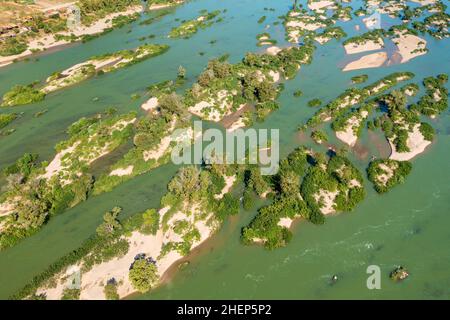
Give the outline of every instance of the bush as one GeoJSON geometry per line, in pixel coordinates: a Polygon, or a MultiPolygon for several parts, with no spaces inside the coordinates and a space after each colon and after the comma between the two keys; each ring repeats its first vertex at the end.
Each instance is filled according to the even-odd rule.
{"type": "Polygon", "coordinates": [[[27,49],[27,45],[24,41],[20,40],[16,37],[10,37],[12,38],[8,38],[0,44],[0,56],[8,56],[17,55],[24,52],[27,49]]]}
{"type": "Polygon", "coordinates": [[[301,97],[303,94],[304,93],[300,90],[296,90],[293,94],[294,97],[301,97]]]}
{"type": "Polygon", "coordinates": [[[36,89],[34,89],[33,85],[24,86],[20,85],[15,85],[11,90],[4,94],[3,99],[2,106],[12,106],[28,104],[38,102],[44,100],[46,94],[36,89]]]}
{"type": "Polygon", "coordinates": [[[320,100],[316,98],[314,99],[313,99],[309,101],[308,102],[308,106],[311,107],[318,107],[322,104],[321,100],[320,100]]]}
{"type": "Polygon", "coordinates": [[[425,140],[430,141],[432,141],[434,137],[435,133],[435,131],[433,127],[429,124],[428,123],[422,122],[419,129],[422,134],[423,135],[425,140]]]}
{"type": "Polygon", "coordinates": [[[240,204],[239,199],[234,198],[230,193],[226,193],[219,203],[218,207],[216,210],[216,214],[219,219],[224,220],[229,216],[238,214],[239,212],[239,208],[240,204]]]}
{"type": "Polygon", "coordinates": [[[80,298],[80,289],[73,289],[65,288],[62,293],[62,297],[61,300],[79,300],[80,298]]]}
{"type": "Polygon", "coordinates": [[[129,272],[129,279],[134,289],[139,290],[142,294],[150,290],[158,280],[157,268],[154,263],[150,262],[145,259],[137,259],[133,264],[129,272]]]}
{"type": "Polygon", "coordinates": [[[117,282],[114,280],[116,279],[110,279],[104,288],[104,294],[106,299],[109,300],[119,300],[119,295],[117,291],[117,282]]]}
{"type": "Polygon", "coordinates": [[[353,84],[358,84],[366,82],[368,79],[368,75],[364,74],[363,75],[355,76],[351,78],[353,84]]]}

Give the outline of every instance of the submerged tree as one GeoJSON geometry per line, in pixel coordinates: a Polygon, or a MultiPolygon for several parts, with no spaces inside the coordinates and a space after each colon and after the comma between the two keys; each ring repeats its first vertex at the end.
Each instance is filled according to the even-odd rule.
{"type": "Polygon", "coordinates": [[[98,236],[103,237],[109,237],[113,235],[114,233],[122,228],[122,226],[120,222],[117,218],[117,217],[120,213],[123,210],[119,207],[114,207],[110,212],[106,212],[103,217],[104,222],[99,226],[97,227],[96,231],[98,236]]]}

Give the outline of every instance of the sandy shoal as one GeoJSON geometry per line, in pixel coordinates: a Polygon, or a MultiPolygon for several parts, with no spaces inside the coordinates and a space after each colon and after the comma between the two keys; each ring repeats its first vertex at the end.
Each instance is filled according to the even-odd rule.
{"type": "Polygon", "coordinates": [[[369,54],[347,64],[343,69],[343,71],[348,71],[369,68],[374,68],[379,67],[386,63],[388,59],[387,54],[386,52],[379,52],[377,53],[369,54]]]}
{"type": "Polygon", "coordinates": [[[404,34],[398,33],[399,37],[394,40],[398,49],[398,53],[401,55],[401,59],[400,63],[404,63],[418,56],[423,55],[427,53],[426,51],[412,52],[417,49],[425,49],[427,44],[426,40],[414,35],[408,34],[404,34]]]}
{"type": "Polygon", "coordinates": [[[369,40],[364,43],[360,44],[354,43],[349,43],[344,46],[344,48],[347,54],[353,54],[370,51],[379,50],[383,48],[384,44],[383,40],[381,38],[376,42],[372,40],[369,40]]]}
{"type": "Polygon", "coordinates": [[[334,1],[326,0],[322,0],[320,1],[316,1],[308,3],[308,5],[309,9],[314,10],[316,10],[328,7],[334,5],[334,1]]]}
{"type": "MultiPolygon", "coordinates": [[[[32,55],[35,50],[43,51],[49,49],[65,45],[70,43],[70,41],[62,40],[57,41],[54,35],[45,35],[45,36],[31,40],[28,44],[28,49],[20,54],[11,56],[0,56],[0,68],[8,65],[19,59],[32,55]]],[[[69,36],[73,33],[75,36],[92,35],[100,33],[107,29],[112,27],[112,19],[122,15],[128,16],[142,11],[142,6],[134,6],[125,11],[113,13],[97,21],[90,26],[86,26],[73,30],[59,33],[59,34],[69,36]]],[[[182,3],[184,1],[179,1],[172,4],[153,5],[148,8],[150,10],[156,10],[161,9],[182,3]]]]}
{"type": "Polygon", "coordinates": [[[425,151],[426,147],[431,144],[431,141],[425,140],[422,134],[419,129],[421,124],[418,124],[414,127],[413,132],[408,132],[407,145],[411,151],[407,152],[397,152],[394,144],[389,139],[389,143],[391,148],[391,154],[389,158],[393,160],[402,161],[406,161],[410,160],[419,154],[425,151]]]}

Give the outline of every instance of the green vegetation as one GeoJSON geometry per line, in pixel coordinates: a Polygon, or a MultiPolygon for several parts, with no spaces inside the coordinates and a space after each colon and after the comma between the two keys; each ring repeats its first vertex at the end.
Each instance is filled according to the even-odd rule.
{"type": "Polygon", "coordinates": [[[119,296],[117,292],[117,283],[113,277],[112,279],[108,280],[108,281],[104,288],[104,294],[106,299],[109,300],[119,300],[119,296]]]}
{"type": "Polygon", "coordinates": [[[342,38],[347,37],[347,35],[343,30],[341,27],[333,27],[329,26],[325,28],[324,28],[323,32],[318,34],[318,35],[316,38],[318,37],[326,42],[327,41],[334,38],[334,39],[338,40],[342,38]]]}
{"type": "Polygon", "coordinates": [[[344,46],[348,44],[363,44],[369,41],[372,41],[376,43],[380,44],[384,43],[382,41],[383,36],[385,36],[385,31],[382,29],[375,29],[373,30],[357,36],[346,39],[343,43],[344,46]]]}
{"type": "Polygon", "coordinates": [[[145,259],[137,259],[133,264],[129,272],[129,278],[132,285],[135,289],[142,293],[149,291],[156,283],[158,279],[157,269],[154,263],[150,262],[145,259]]]}
{"type": "Polygon", "coordinates": [[[313,99],[309,101],[308,102],[308,106],[311,107],[319,107],[322,103],[323,102],[319,99],[315,98],[316,99],[313,99]]]}
{"type": "Polygon", "coordinates": [[[294,47],[282,50],[276,55],[248,53],[240,64],[231,64],[220,59],[210,61],[205,71],[199,76],[198,80],[186,94],[186,104],[191,107],[203,101],[217,101],[221,99],[224,103],[224,107],[207,106],[200,111],[202,118],[208,119],[213,112],[217,113],[219,119],[236,111],[244,105],[249,104],[255,106],[256,120],[262,120],[271,112],[277,109],[278,105],[275,100],[278,94],[284,87],[280,84],[276,84],[271,74],[276,71],[288,78],[294,78],[301,64],[310,62],[313,46],[309,44],[301,47],[294,47]]]}
{"type": "Polygon", "coordinates": [[[1,107],[6,107],[20,105],[28,104],[38,102],[44,100],[46,94],[34,88],[34,84],[26,86],[18,85],[14,86],[11,90],[4,94],[2,103],[1,107]]]}
{"type": "Polygon", "coordinates": [[[186,110],[185,103],[182,97],[173,92],[176,86],[171,82],[156,85],[148,90],[154,95],[158,96],[158,105],[159,111],[155,113],[151,113],[137,120],[134,130],[133,147],[122,158],[110,167],[107,173],[101,175],[95,182],[93,193],[98,194],[111,191],[115,187],[123,182],[148,171],[166,162],[170,159],[169,154],[172,148],[170,144],[163,150],[159,152],[156,149],[161,148],[161,140],[169,136],[176,129],[186,129],[190,128],[189,115],[186,110]],[[118,175],[110,174],[115,170],[122,169],[131,167],[131,172],[123,175],[118,175]]]}
{"type": "Polygon", "coordinates": [[[406,269],[402,266],[398,266],[391,272],[389,276],[391,280],[396,281],[401,281],[407,278],[409,275],[406,269]]]}
{"type": "Polygon", "coordinates": [[[94,0],[96,1],[88,0],[78,0],[77,6],[79,6],[81,13],[81,19],[83,24],[89,25],[98,20],[107,16],[107,15],[112,13],[126,11],[130,6],[137,5],[141,5],[141,0],[94,0]]]}
{"type": "Polygon", "coordinates": [[[265,21],[267,17],[265,16],[263,16],[259,18],[257,22],[260,24],[261,24],[265,21]]]}
{"type": "Polygon", "coordinates": [[[318,130],[313,130],[311,134],[311,138],[318,144],[320,144],[324,142],[328,141],[328,137],[324,131],[318,130]]]}
{"type": "Polygon", "coordinates": [[[145,44],[133,50],[125,50],[92,57],[85,62],[63,71],[53,73],[40,88],[36,88],[37,82],[26,86],[19,85],[15,86],[3,96],[2,106],[13,106],[33,103],[44,100],[47,93],[62,89],[79,83],[88,79],[98,74],[108,73],[122,68],[127,67],[142,61],[165,53],[170,47],[166,45],[149,44],[145,44]]]}
{"type": "Polygon", "coordinates": [[[368,116],[372,111],[375,106],[375,103],[367,103],[362,105],[362,106],[344,114],[339,114],[333,122],[331,126],[335,132],[340,131],[346,131],[348,127],[352,128],[354,134],[358,137],[361,135],[363,127],[363,122],[368,116]]]}
{"type": "Polygon", "coordinates": [[[12,204],[14,214],[9,215],[5,221],[3,232],[0,236],[0,249],[12,246],[22,239],[32,234],[38,230],[53,216],[61,212],[67,208],[72,207],[86,199],[92,187],[93,179],[89,171],[90,164],[103,155],[112,151],[129,139],[131,132],[131,121],[136,117],[134,113],[124,115],[118,116],[111,114],[98,115],[91,118],[82,118],[68,128],[69,139],[58,144],[55,149],[65,155],[61,157],[58,171],[50,172],[45,179],[44,176],[48,163],[37,164],[37,156],[27,154],[5,170],[8,182],[1,200],[12,204]]]}
{"type": "Polygon", "coordinates": [[[15,113],[10,113],[8,114],[0,114],[0,129],[2,129],[8,125],[16,119],[17,119],[18,115],[15,113]]]}
{"type": "MultiPolygon", "coordinates": [[[[333,204],[334,211],[351,211],[365,197],[362,176],[346,157],[335,155],[328,162],[324,154],[317,154],[312,157],[307,149],[299,148],[290,154],[286,159],[282,160],[278,174],[270,178],[270,183],[275,191],[274,201],[269,205],[258,210],[258,214],[249,225],[242,230],[242,240],[244,244],[251,244],[255,242],[262,242],[267,249],[273,249],[284,246],[290,241],[292,234],[287,228],[279,224],[282,218],[294,219],[300,217],[304,218],[315,224],[324,224],[324,216],[321,210],[324,205],[318,195],[325,191],[336,192],[333,204]]],[[[247,183],[244,193],[252,192],[253,184],[247,183]]]]}
{"type": "Polygon", "coordinates": [[[419,129],[425,140],[429,141],[433,141],[434,135],[435,135],[435,131],[433,127],[429,124],[424,122],[423,121],[420,125],[419,129]]]}
{"type": "Polygon", "coordinates": [[[13,37],[9,38],[8,38],[0,43],[0,56],[8,56],[17,55],[23,52],[27,49],[27,45],[24,41],[19,38],[13,37]]]}
{"type": "Polygon", "coordinates": [[[368,75],[365,74],[361,75],[355,76],[351,78],[353,84],[358,84],[366,82],[368,79],[368,75]]]}
{"type": "Polygon", "coordinates": [[[373,161],[369,164],[368,171],[368,178],[374,185],[375,190],[379,193],[384,193],[388,191],[395,186],[404,182],[406,177],[408,176],[412,169],[411,163],[404,161],[397,161],[389,159],[378,159],[373,161]]]}
{"type": "Polygon", "coordinates": [[[426,94],[420,98],[417,104],[411,106],[411,110],[415,111],[427,116],[434,117],[438,115],[442,112],[447,109],[448,105],[448,91],[445,85],[448,81],[448,76],[445,74],[441,74],[436,77],[428,77],[424,79],[423,83],[426,89],[426,94]]]}
{"type": "Polygon", "coordinates": [[[204,29],[212,25],[214,22],[213,20],[221,14],[220,10],[217,10],[210,13],[206,10],[202,10],[200,16],[194,19],[187,21],[183,22],[180,26],[174,28],[170,31],[169,36],[171,38],[182,38],[186,39],[197,33],[199,29],[204,29]]]}
{"type": "Polygon", "coordinates": [[[293,94],[295,98],[296,96],[297,98],[302,96],[303,94],[304,93],[300,90],[296,90],[293,94]]]}
{"type": "Polygon", "coordinates": [[[278,42],[276,40],[272,39],[271,38],[270,34],[266,32],[259,34],[256,37],[258,41],[257,45],[259,46],[268,45],[274,45],[278,42]]]}
{"type": "Polygon", "coordinates": [[[352,88],[348,89],[342,94],[334,100],[330,102],[314,114],[314,116],[308,120],[306,125],[311,126],[315,126],[325,121],[327,121],[342,114],[351,106],[358,104],[395,86],[401,81],[409,80],[414,77],[414,74],[410,72],[396,72],[384,77],[372,84],[361,89],[357,88],[352,88]]]}
{"type": "Polygon", "coordinates": [[[65,288],[63,291],[62,295],[61,300],[79,300],[80,298],[80,289],[73,289],[65,288]]]}

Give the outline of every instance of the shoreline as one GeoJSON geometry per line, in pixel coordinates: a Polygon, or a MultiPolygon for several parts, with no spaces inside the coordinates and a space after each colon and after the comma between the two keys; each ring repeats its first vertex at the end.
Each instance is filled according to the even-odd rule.
{"type": "MultiPolygon", "coordinates": [[[[62,40],[56,40],[54,33],[30,40],[27,44],[27,49],[23,52],[19,54],[10,56],[0,56],[0,68],[13,64],[13,63],[22,61],[28,58],[46,53],[50,53],[55,52],[49,50],[61,50],[71,45],[74,45],[82,43],[82,39],[78,39],[74,41],[62,40]],[[36,53],[35,50],[39,50],[36,53]]],[[[70,34],[75,34],[78,38],[87,35],[96,35],[100,36],[107,29],[112,27],[112,19],[119,16],[129,16],[143,11],[141,6],[131,6],[125,11],[112,13],[103,18],[98,20],[89,26],[82,26],[81,31],[77,30],[73,32],[66,31],[59,34],[61,35],[70,36],[70,34]]],[[[153,5],[146,10],[153,11],[179,5],[185,1],[179,1],[172,4],[153,5]]]]}
{"type": "Polygon", "coordinates": [[[432,144],[432,141],[425,140],[422,134],[419,129],[419,125],[415,125],[413,132],[409,132],[407,140],[407,144],[410,150],[409,152],[397,152],[395,146],[391,140],[387,139],[390,147],[391,148],[391,152],[388,158],[392,160],[403,161],[408,161],[412,159],[426,151],[427,147],[432,144]]]}

